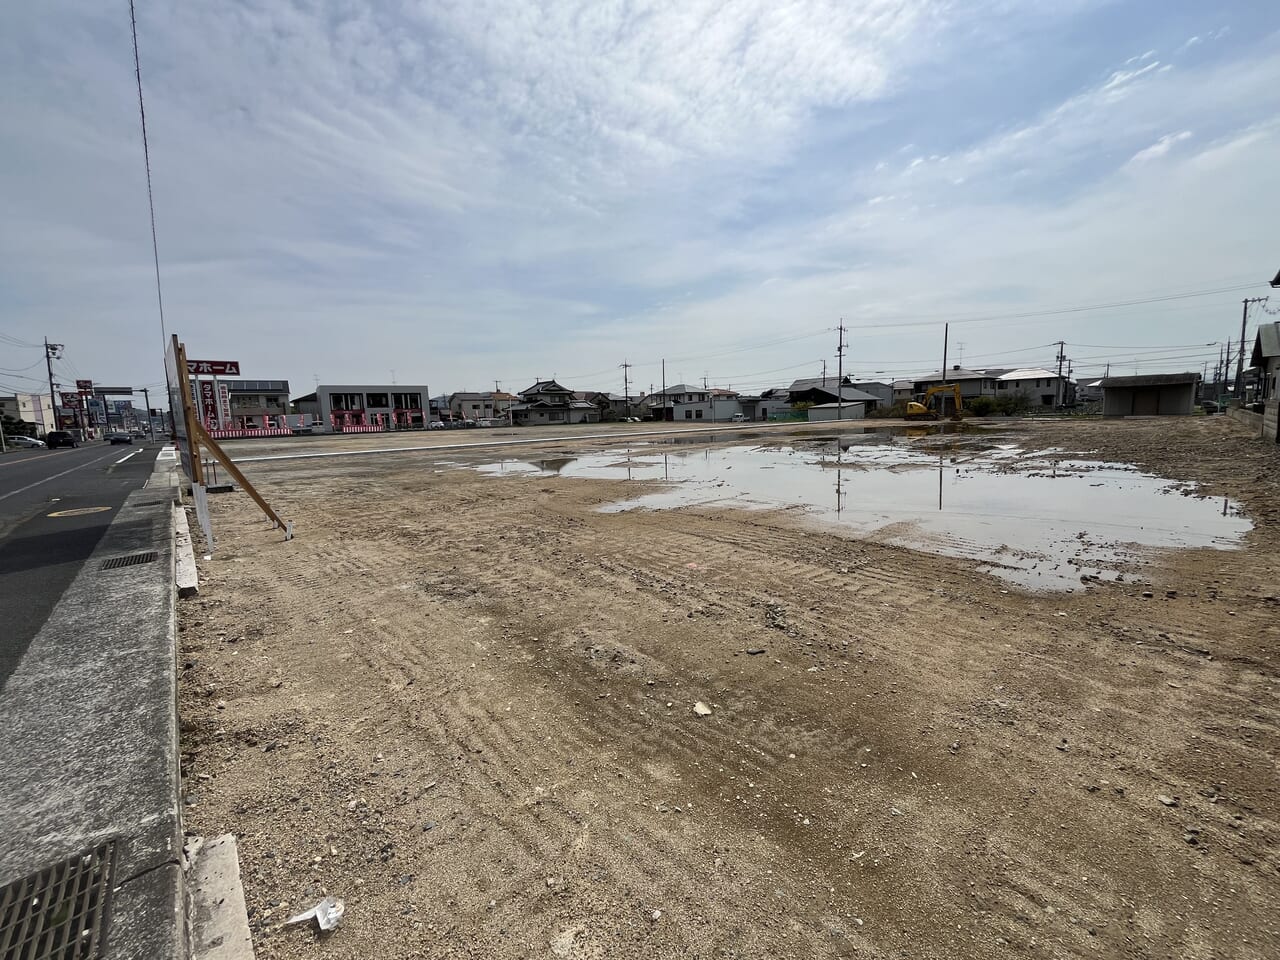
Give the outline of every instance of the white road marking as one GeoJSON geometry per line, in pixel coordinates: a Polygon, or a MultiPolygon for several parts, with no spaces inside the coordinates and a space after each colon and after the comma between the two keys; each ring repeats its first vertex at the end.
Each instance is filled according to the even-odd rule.
{"type": "Polygon", "coordinates": [[[120,459],[116,461],[115,466],[123,463],[139,453],[143,451],[137,449],[128,454],[120,459]]]}
{"type": "Polygon", "coordinates": [[[61,472],[42,479],[7,493],[0,495],[0,501],[15,495],[72,472],[82,467],[94,464],[99,462],[107,457],[112,455],[112,453],[107,453],[95,459],[78,464],[61,472]]]}

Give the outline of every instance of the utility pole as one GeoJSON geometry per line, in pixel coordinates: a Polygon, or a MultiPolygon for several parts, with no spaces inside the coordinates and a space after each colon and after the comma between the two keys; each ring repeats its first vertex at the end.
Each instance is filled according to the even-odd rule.
{"type": "Polygon", "coordinates": [[[668,398],[666,392],[667,386],[665,376],[665,358],[661,360],[662,392],[663,403],[662,410],[662,418],[663,422],[667,422],[667,408],[668,398]]]}
{"type": "MultiPolygon", "coordinates": [[[[44,341],[50,398],[51,402],[51,411],[54,423],[52,429],[58,429],[57,406],[51,361],[64,346],[59,344],[50,344],[46,336],[44,341]]],[[[50,428],[46,426],[46,434],[50,428]]]]}
{"type": "MultiPolygon", "coordinates": [[[[947,372],[949,333],[949,323],[944,323],[944,345],[942,365],[942,384],[945,388],[947,384],[947,372]]],[[[945,413],[946,397],[943,393],[941,397],[942,413],[945,413]]]]}
{"type": "Polygon", "coordinates": [[[822,361],[822,384],[825,388],[827,376],[827,360],[824,358],[822,361]]]}
{"type": "Polygon", "coordinates": [[[630,409],[631,407],[629,389],[629,370],[632,365],[629,362],[625,361],[620,365],[623,370],[624,378],[624,417],[630,417],[630,409]]]}
{"type": "Polygon", "coordinates": [[[1223,401],[1225,404],[1225,383],[1230,373],[1230,369],[1232,353],[1231,340],[1229,338],[1226,344],[1225,353],[1225,357],[1222,374],[1222,379],[1224,384],[1223,395],[1223,401]]]}
{"type": "Polygon", "coordinates": [[[1063,364],[1065,360],[1065,341],[1058,341],[1059,350],[1057,358],[1058,367],[1056,385],[1056,399],[1055,408],[1060,409],[1062,405],[1063,395],[1063,387],[1062,374],[1063,364]]]}
{"type": "Polygon", "coordinates": [[[154,423],[152,419],[149,398],[149,388],[143,388],[144,398],[144,402],[146,405],[146,413],[148,425],[148,432],[151,440],[153,443],[155,439],[154,430],[154,423]]]}
{"type": "Polygon", "coordinates": [[[837,421],[842,421],[843,417],[843,356],[846,345],[844,337],[846,330],[841,317],[837,328],[838,334],[838,344],[837,355],[838,359],[837,390],[838,397],[837,410],[837,421]]]}
{"type": "Polygon", "coordinates": [[[1265,302],[1267,298],[1247,298],[1242,301],[1242,311],[1241,332],[1235,385],[1237,402],[1243,404],[1244,395],[1243,368],[1244,345],[1249,308],[1251,304],[1265,302]]]}

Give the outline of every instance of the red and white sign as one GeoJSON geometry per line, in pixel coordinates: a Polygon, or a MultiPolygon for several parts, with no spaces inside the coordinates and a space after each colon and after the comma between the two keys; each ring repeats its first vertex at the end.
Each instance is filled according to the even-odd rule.
{"type": "Polygon", "coordinates": [[[85,379],[77,379],[76,384],[77,390],[82,393],[87,392],[92,392],[93,388],[93,381],[85,379]]]}
{"type": "Polygon", "coordinates": [[[199,376],[231,376],[236,377],[240,376],[240,365],[238,361],[187,360],[188,374],[199,376]]]}
{"type": "Polygon", "coordinates": [[[218,383],[218,394],[219,426],[226,428],[231,422],[231,409],[229,395],[229,386],[225,383],[218,383]]]}
{"type": "Polygon", "coordinates": [[[80,393],[61,391],[62,407],[79,409],[82,400],[80,393]]]}
{"type": "Polygon", "coordinates": [[[212,380],[200,380],[199,387],[200,418],[204,424],[216,424],[218,417],[218,408],[215,387],[212,380]]]}

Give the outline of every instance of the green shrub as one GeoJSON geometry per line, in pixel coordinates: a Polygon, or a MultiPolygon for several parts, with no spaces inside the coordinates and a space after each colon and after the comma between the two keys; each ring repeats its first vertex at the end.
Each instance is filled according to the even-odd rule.
{"type": "Polygon", "coordinates": [[[966,411],[974,416],[985,417],[990,415],[997,410],[997,399],[987,396],[978,396],[972,398],[966,402],[966,411]]]}

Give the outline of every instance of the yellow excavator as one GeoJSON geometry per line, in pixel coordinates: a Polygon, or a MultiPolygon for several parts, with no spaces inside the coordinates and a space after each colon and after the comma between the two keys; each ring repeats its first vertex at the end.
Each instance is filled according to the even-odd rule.
{"type": "Polygon", "coordinates": [[[963,406],[961,389],[959,383],[938,385],[931,387],[926,391],[921,402],[912,401],[907,404],[905,419],[914,421],[925,420],[940,420],[939,412],[931,408],[931,401],[936,396],[941,397],[941,409],[945,410],[945,397],[950,394],[954,399],[954,409],[949,419],[960,421],[963,406]]]}

